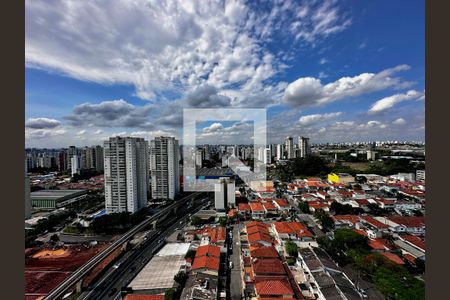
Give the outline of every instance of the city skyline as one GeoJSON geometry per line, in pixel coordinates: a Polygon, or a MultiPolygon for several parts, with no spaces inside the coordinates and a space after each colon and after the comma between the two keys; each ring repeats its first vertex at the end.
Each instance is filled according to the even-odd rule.
{"type": "MultiPolygon", "coordinates": [[[[387,140],[424,140],[424,29],[423,0],[406,4],[384,1],[364,5],[354,1],[291,2],[257,5],[238,2],[217,3],[206,9],[187,1],[154,6],[145,3],[102,5],[101,1],[68,5],[65,1],[51,6],[41,1],[29,1],[26,6],[26,86],[26,146],[44,148],[101,144],[106,139],[117,134],[151,139],[161,135],[176,137],[182,145],[182,108],[235,107],[267,108],[268,143],[282,143],[286,136],[309,136],[312,143],[329,142],[387,140]]],[[[226,138],[229,131],[243,138],[234,144],[251,144],[246,135],[241,134],[240,120],[230,124],[215,122],[200,129],[211,130],[214,123],[217,136],[226,138]]]]}

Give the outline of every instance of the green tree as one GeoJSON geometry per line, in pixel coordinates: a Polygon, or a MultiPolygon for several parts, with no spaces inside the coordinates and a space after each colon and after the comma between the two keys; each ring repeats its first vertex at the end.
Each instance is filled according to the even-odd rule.
{"type": "Polygon", "coordinates": [[[60,240],[57,234],[53,234],[50,238],[50,241],[56,243],[60,241],[60,240]]]}
{"type": "Polygon", "coordinates": [[[197,216],[192,216],[191,219],[191,224],[195,226],[197,226],[203,224],[203,222],[201,218],[197,216]]]}
{"type": "Polygon", "coordinates": [[[196,254],[196,251],[191,249],[189,250],[188,251],[185,256],[186,260],[188,258],[194,259],[196,254]]]}
{"type": "Polygon", "coordinates": [[[227,218],[225,217],[221,217],[220,216],[219,221],[220,226],[225,227],[226,227],[226,226],[228,222],[227,223],[227,218]]]}
{"type": "Polygon", "coordinates": [[[327,213],[322,210],[317,210],[314,215],[319,221],[324,231],[328,231],[332,229],[334,225],[334,221],[333,220],[327,213]]]}
{"type": "Polygon", "coordinates": [[[298,247],[295,243],[291,241],[287,241],[285,245],[285,248],[288,255],[292,257],[297,257],[298,255],[298,247]]]}
{"type": "Polygon", "coordinates": [[[311,213],[310,210],[309,206],[307,202],[299,202],[298,205],[299,209],[304,213],[308,214],[311,213]]]}
{"type": "Polygon", "coordinates": [[[188,276],[185,272],[181,271],[174,276],[175,283],[176,282],[177,282],[181,288],[182,290],[182,286],[183,288],[188,278],[188,276]]]}
{"type": "Polygon", "coordinates": [[[170,289],[166,290],[164,297],[164,300],[174,300],[175,298],[175,290],[173,289],[170,289]]]}

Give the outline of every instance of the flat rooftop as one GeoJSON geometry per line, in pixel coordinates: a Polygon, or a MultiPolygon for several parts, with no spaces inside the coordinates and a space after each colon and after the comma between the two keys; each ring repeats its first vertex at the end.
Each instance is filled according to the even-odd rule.
{"type": "Polygon", "coordinates": [[[82,190],[78,189],[80,190],[42,190],[31,192],[30,195],[31,200],[37,200],[41,199],[52,200],[56,200],[69,197],[73,197],[87,192],[86,190],[82,190]]]}
{"type": "Polygon", "coordinates": [[[138,274],[131,282],[128,286],[135,290],[160,290],[169,289],[174,286],[174,277],[180,270],[184,266],[186,262],[184,257],[189,248],[190,243],[169,243],[162,248],[138,274]]]}

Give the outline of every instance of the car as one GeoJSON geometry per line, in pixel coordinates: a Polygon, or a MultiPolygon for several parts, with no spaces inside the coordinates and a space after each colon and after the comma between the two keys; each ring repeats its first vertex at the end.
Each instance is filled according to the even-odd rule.
{"type": "Polygon", "coordinates": [[[229,268],[232,269],[233,269],[233,262],[230,261],[229,264],[229,268]]]}
{"type": "Polygon", "coordinates": [[[120,263],[118,263],[114,265],[113,266],[114,269],[118,269],[120,265],[120,263]]]}

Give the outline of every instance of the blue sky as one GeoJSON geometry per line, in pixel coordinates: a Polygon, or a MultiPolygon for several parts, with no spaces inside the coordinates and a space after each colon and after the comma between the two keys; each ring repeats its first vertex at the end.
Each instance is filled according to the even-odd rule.
{"type": "MultiPolygon", "coordinates": [[[[312,142],[387,140],[424,140],[425,58],[424,1],[262,1],[257,3],[249,1],[202,1],[160,1],[110,2],[103,0],[86,2],[48,1],[26,1],[26,86],[26,145],[33,147],[56,147],[99,144],[109,136],[119,134],[151,138],[158,135],[182,136],[182,108],[267,108],[268,142],[278,143],[288,136],[309,136],[312,142]]],[[[247,134],[240,134],[239,130],[249,130],[233,123],[217,121],[203,124],[210,136],[212,131],[207,129],[214,124],[217,135],[214,139],[233,144],[252,143],[247,134]]]]}

